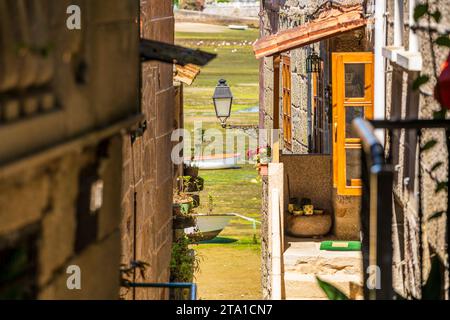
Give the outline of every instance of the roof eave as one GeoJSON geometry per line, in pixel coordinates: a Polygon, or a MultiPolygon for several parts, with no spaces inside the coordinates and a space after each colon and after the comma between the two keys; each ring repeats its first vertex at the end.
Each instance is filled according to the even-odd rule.
{"type": "Polygon", "coordinates": [[[281,32],[258,40],[253,46],[254,53],[257,59],[270,56],[305,46],[315,42],[321,41],[330,38],[364,27],[368,24],[368,19],[362,18],[360,14],[355,20],[355,15],[350,15],[347,14],[330,18],[325,21],[313,22],[291,29],[285,30],[281,32]]]}

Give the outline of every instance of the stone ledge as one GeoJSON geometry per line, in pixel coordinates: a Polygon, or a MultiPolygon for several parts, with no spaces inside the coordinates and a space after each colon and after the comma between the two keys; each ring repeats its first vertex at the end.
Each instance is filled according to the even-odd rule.
{"type": "Polygon", "coordinates": [[[295,272],[303,274],[308,273],[332,275],[349,274],[358,275],[356,274],[361,274],[362,268],[362,257],[346,256],[341,256],[337,255],[333,256],[317,256],[304,254],[306,255],[285,255],[284,262],[286,271],[295,272]]]}
{"type": "MultiPolygon", "coordinates": [[[[289,272],[285,274],[284,279],[285,279],[286,299],[300,299],[298,300],[307,299],[327,299],[325,294],[318,284],[315,275],[307,274],[309,275],[301,275],[289,272]]],[[[337,276],[321,275],[320,278],[334,285],[351,299],[362,299],[362,288],[361,284],[362,282],[359,276],[353,275],[337,276]]]]}
{"type": "Polygon", "coordinates": [[[289,242],[289,247],[284,254],[284,263],[285,271],[284,278],[286,290],[286,299],[326,299],[326,296],[318,285],[316,279],[316,274],[323,280],[333,284],[352,299],[358,299],[362,298],[362,256],[361,252],[351,251],[347,252],[341,251],[320,251],[320,241],[309,240],[311,241],[289,242]]]}

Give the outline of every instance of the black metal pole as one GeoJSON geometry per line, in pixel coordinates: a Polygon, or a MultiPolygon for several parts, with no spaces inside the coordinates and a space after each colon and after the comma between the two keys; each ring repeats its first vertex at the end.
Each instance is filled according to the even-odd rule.
{"type": "MultiPolygon", "coordinates": [[[[446,137],[447,153],[448,151],[447,158],[447,171],[448,169],[447,176],[447,199],[446,222],[446,233],[445,238],[446,236],[447,256],[447,276],[448,276],[450,272],[449,267],[450,269],[450,242],[449,244],[450,236],[450,225],[449,221],[450,217],[450,129],[446,129],[445,131],[446,137]]],[[[450,285],[447,289],[447,299],[450,299],[450,285]]]]}
{"type": "MultiPolygon", "coordinates": [[[[419,164],[418,175],[418,193],[419,191],[418,198],[418,223],[419,227],[418,232],[418,240],[419,250],[418,255],[420,266],[420,283],[422,283],[423,275],[423,243],[422,239],[423,217],[423,210],[422,191],[421,193],[422,187],[422,179],[421,152],[422,130],[418,128],[417,132],[419,148],[418,149],[418,160],[419,164]]],[[[417,145],[413,146],[417,148],[417,145]]]]}
{"type": "Polygon", "coordinates": [[[197,300],[197,285],[194,283],[142,283],[130,282],[126,282],[123,286],[134,288],[174,288],[189,289],[190,291],[190,300],[194,301],[197,300]]]}

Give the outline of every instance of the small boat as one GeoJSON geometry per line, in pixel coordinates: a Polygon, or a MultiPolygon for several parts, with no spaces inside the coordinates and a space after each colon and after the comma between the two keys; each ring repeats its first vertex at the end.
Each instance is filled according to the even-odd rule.
{"type": "Polygon", "coordinates": [[[248,28],[248,26],[246,25],[228,25],[228,28],[232,30],[247,30],[248,28]]]}
{"type": "Polygon", "coordinates": [[[239,168],[238,163],[240,158],[240,154],[221,154],[219,155],[209,156],[205,156],[197,157],[192,160],[185,160],[184,163],[188,166],[195,166],[203,170],[226,169],[239,168]]]}
{"type": "Polygon", "coordinates": [[[196,227],[187,228],[184,230],[186,235],[191,238],[197,241],[202,241],[211,240],[218,236],[228,224],[232,218],[236,216],[233,214],[214,214],[210,215],[204,214],[195,214],[191,215],[196,219],[196,227]]]}

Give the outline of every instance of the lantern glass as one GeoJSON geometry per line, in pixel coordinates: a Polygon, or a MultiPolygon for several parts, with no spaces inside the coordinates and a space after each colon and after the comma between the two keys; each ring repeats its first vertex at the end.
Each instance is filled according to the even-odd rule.
{"type": "Polygon", "coordinates": [[[231,107],[232,103],[231,98],[218,98],[214,99],[216,114],[218,118],[226,118],[230,117],[231,111],[231,107]]]}

